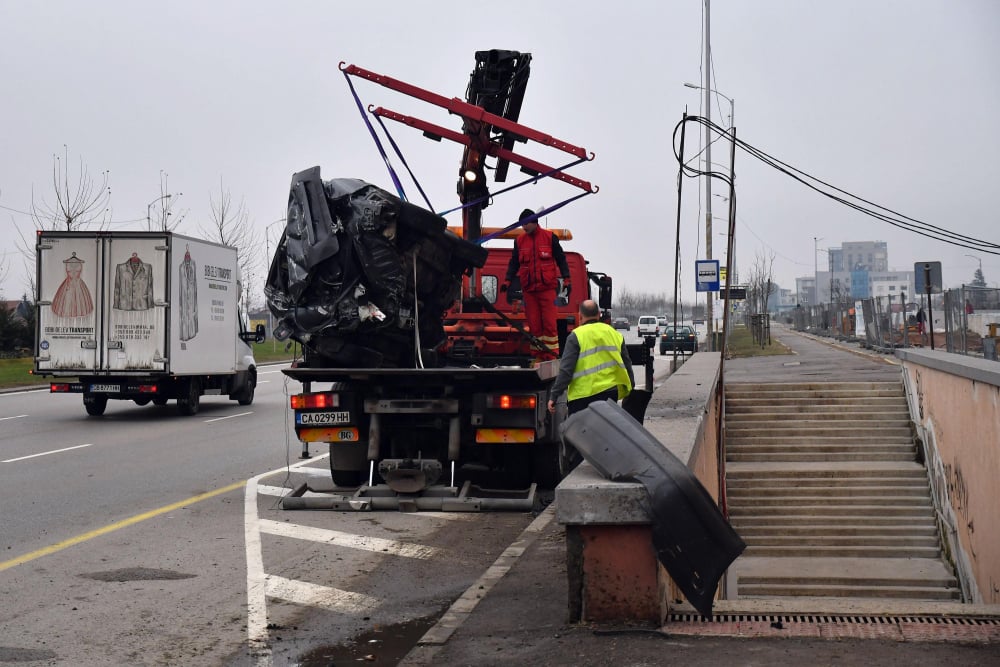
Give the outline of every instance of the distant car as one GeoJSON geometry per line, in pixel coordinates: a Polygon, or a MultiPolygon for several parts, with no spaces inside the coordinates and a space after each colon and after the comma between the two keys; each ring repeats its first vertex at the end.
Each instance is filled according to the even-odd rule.
{"type": "Polygon", "coordinates": [[[659,316],[655,319],[657,319],[657,325],[661,327],[666,327],[668,323],[666,316],[659,316]]]}
{"type": "Polygon", "coordinates": [[[664,355],[669,351],[678,350],[676,351],[693,353],[698,351],[698,343],[697,336],[693,328],[689,326],[668,326],[660,337],[659,349],[660,355],[664,355]]]}
{"type": "Polygon", "coordinates": [[[638,321],[637,330],[639,336],[655,336],[659,334],[659,328],[656,317],[651,315],[641,316],[638,321]]]}
{"type": "Polygon", "coordinates": [[[628,318],[622,317],[618,317],[613,320],[612,324],[613,328],[618,329],[622,329],[626,330],[626,331],[630,329],[630,323],[628,318]]]}

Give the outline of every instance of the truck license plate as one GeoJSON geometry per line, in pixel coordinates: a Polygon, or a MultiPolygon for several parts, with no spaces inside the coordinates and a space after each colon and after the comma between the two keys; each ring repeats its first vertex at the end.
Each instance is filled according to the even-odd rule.
{"type": "Polygon", "coordinates": [[[91,384],[89,391],[92,393],[116,393],[120,392],[120,385],[114,384],[91,384]]]}
{"type": "Polygon", "coordinates": [[[297,423],[301,425],[322,425],[345,424],[350,422],[350,413],[347,411],[337,411],[333,412],[306,412],[297,414],[297,423]]]}

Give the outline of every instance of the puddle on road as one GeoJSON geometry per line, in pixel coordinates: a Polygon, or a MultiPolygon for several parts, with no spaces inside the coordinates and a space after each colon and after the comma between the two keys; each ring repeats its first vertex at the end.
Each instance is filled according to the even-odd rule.
{"type": "Polygon", "coordinates": [[[438,620],[445,613],[443,609],[433,615],[393,625],[377,626],[371,630],[355,637],[345,644],[315,648],[302,656],[295,664],[299,667],[328,667],[346,664],[385,665],[396,665],[415,646],[418,641],[438,620]]]}

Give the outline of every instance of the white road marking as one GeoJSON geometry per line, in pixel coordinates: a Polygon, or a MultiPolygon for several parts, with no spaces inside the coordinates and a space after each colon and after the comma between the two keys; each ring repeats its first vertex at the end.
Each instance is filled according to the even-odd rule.
{"type": "Polygon", "coordinates": [[[19,396],[24,394],[37,393],[51,393],[49,388],[44,389],[34,389],[19,391],[15,391],[0,393],[0,398],[7,397],[19,396]]]}
{"type": "Polygon", "coordinates": [[[40,453],[21,457],[4,460],[0,461],[0,463],[10,463],[34,458],[68,451],[92,446],[92,443],[91,443],[74,446],[40,453]]]}
{"type": "Polygon", "coordinates": [[[429,546],[406,543],[394,540],[363,536],[350,533],[263,519],[258,522],[262,533],[305,540],[355,549],[419,559],[429,559],[438,554],[441,550],[429,546]]]}
{"type": "Polygon", "coordinates": [[[249,415],[253,414],[253,410],[248,412],[236,414],[207,420],[203,423],[211,423],[230,419],[249,415]]]}
{"type": "Polygon", "coordinates": [[[293,580],[273,575],[268,575],[266,588],[266,592],[269,597],[276,598],[298,604],[320,607],[337,612],[351,614],[357,614],[369,611],[381,604],[378,599],[367,595],[319,585],[297,580],[293,580]]]}
{"type": "Polygon", "coordinates": [[[246,550],[247,576],[247,636],[251,655],[257,658],[257,664],[262,666],[271,664],[271,650],[268,644],[267,615],[266,599],[267,595],[267,579],[264,573],[257,505],[258,481],[265,477],[283,472],[289,469],[298,469],[309,463],[325,458],[329,454],[324,454],[309,460],[263,473],[248,480],[246,484],[244,503],[244,530],[246,550]]]}
{"type": "Polygon", "coordinates": [[[280,369],[276,370],[272,370],[264,371],[258,370],[258,375],[273,374],[280,373],[283,371],[280,369]]]}
{"type": "Polygon", "coordinates": [[[21,418],[29,416],[25,414],[21,414],[23,415],[19,415],[7,417],[0,417],[0,421],[21,418]]]}
{"type": "Polygon", "coordinates": [[[256,383],[259,385],[261,384],[265,384],[270,382],[270,380],[260,380],[256,383]]]}

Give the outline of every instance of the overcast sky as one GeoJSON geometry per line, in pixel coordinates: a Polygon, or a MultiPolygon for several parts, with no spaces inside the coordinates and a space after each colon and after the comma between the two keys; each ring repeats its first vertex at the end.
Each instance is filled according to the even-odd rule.
{"type": "MultiPolygon", "coordinates": [[[[684,112],[702,114],[700,93],[682,84],[702,84],[702,0],[437,2],[274,2],[0,1],[0,261],[9,267],[0,292],[16,299],[27,286],[14,228],[32,234],[31,202],[52,201],[52,157],[67,149],[74,179],[81,159],[93,177],[110,171],[114,229],[144,229],[148,204],[159,196],[162,177],[185,219],[177,231],[195,236],[210,219],[210,194],[218,198],[220,181],[236,201],[243,199],[259,230],[283,217],[292,173],[318,164],[325,178],[353,176],[392,190],[392,185],[337,65],[343,60],[451,97],[463,97],[476,50],[510,49],[534,55],[520,122],[596,153],[596,159],[572,170],[601,189],[549,216],[548,226],[572,228],[574,239],[566,244],[632,292],[672,294],[677,198],[671,133],[684,112]]],[[[734,100],[739,138],[804,171],[915,219],[1000,244],[997,156],[1000,152],[1000,3],[995,0],[714,0],[710,7],[715,89],[734,100]]],[[[757,253],[774,254],[774,278],[787,289],[827,261],[820,249],[851,241],[886,240],[891,268],[912,270],[914,261],[940,260],[947,286],[970,282],[980,259],[987,283],[1000,285],[1000,257],[918,237],[830,202],[738,151],[737,265],[746,269],[757,253]]],[[[389,126],[437,211],[456,205],[455,184],[461,151],[457,144],[431,142],[414,129],[389,126]]],[[[687,302],[694,296],[694,260],[704,256],[704,218],[698,180],[685,178],[681,210],[682,291],[687,302]]],[[[578,192],[556,182],[526,187],[499,197],[485,212],[485,225],[506,226],[522,208],[551,205],[578,192]]],[[[356,78],[360,99],[459,130],[459,118],[356,78]]],[[[517,149],[552,166],[567,162],[562,154],[531,144],[517,149]]],[[[711,118],[727,126],[731,105],[719,98],[711,118]]],[[[724,221],[715,221],[714,257],[724,249],[724,221]]],[[[728,148],[715,143],[711,160],[728,166],[728,148]]],[[[693,157],[701,140],[691,124],[686,154],[693,157]]],[[[715,198],[712,215],[725,218],[725,202],[715,198]]],[[[420,202],[416,188],[404,181],[412,201],[420,202]]]]}

